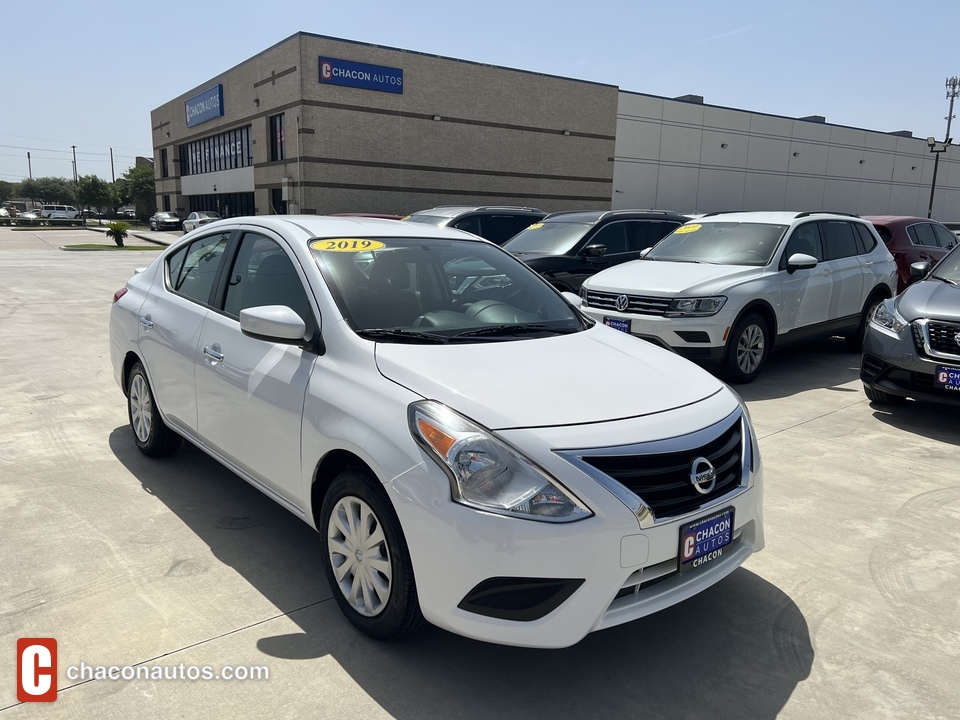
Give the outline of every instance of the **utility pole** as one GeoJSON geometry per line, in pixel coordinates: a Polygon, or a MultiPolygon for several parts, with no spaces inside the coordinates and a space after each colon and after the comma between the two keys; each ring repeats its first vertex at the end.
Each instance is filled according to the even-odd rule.
{"type": "Polygon", "coordinates": [[[110,152],[111,174],[112,182],[116,183],[115,182],[114,160],[113,155],[112,147],[109,148],[110,152]]]}
{"type": "Polygon", "coordinates": [[[74,183],[78,185],[78,178],[76,158],[76,144],[71,146],[73,153],[73,175],[74,183]]]}
{"type": "Polygon", "coordinates": [[[949,105],[945,138],[942,144],[936,142],[935,138],[931,137],[927,139],[930,152],[935,153],[935,158],[927,218],[932,218],[932,213],[938,168],[940,154],[946,151],[951,143],[950,130],[953,116],[954,100],[960,95],[960,78],[954,76],[946,79],[946,96],[949,101],[949,105]]]}
{"type": "Polygon", "coordinates": [[[32,180],[32,167],[31,154],[28,150],[27,154],[28,166],[28,175],[30,180],[32,180]]]}

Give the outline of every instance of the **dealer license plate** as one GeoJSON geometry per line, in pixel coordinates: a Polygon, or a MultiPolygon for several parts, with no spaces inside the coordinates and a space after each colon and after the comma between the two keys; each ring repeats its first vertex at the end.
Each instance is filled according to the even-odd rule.
{"type": "Polygon", "coordinates": [[[682,572],[698,568],[718,560],[723,556],[726,547],[732,542],[734,523],[734,507],[729,507],[684,525],[680,529],[679,552],[679,571],[682,572]]]}
{"type": "Polygon", "coordinates": [[[946,390],[960,392],[960,368],[944,366],[937,366],[934,378],[935,385],[946,390]]]}
{"type": "Polygon", "coordinates": [[[628,320],[610,317],[604,317],[603,321],[605,325],[617,330],[629,333],[630,331],[630,324],[628,320]]]}

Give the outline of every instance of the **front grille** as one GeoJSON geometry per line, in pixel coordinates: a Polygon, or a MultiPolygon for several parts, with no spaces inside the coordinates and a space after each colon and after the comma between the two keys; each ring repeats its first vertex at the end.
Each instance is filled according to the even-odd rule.
{"type": "Polygon", "coordinates": [[[960,355],[960,344],[957,340],[960,335],[960,323],[929,321],[927,324],[927,330],[929,337],[929,343],[930,347],[935,353],[939,353],[956,356],[960,355]]]}
{"type": "MultiPolygon", "coordinates": [[[[668,308],[672,299],[631,295],[627,294],[628,304],[627,309],[620,311],[626,313],[663,316],[668,308]]],[[[587,290],[585,300],[586,306],[607,310],[617,311],[616,302],[621,293],[616,293],[593,291],[587,290]]]]}
{"type": "Polygon", "coordinates": [[[657,519],[678,516],[697,509],[728,493],[740,485],[741,478],[742,438],[743,426],[742,421],[737,421],[711,441],[696,448],[675,452],[628,455],[583,455],[582,460],[615,480],[639,497],[653,512],[657,519]],[[707,494],[700,494],[691,483],[692,464],[697,457],[703,457],[710,461],[717,473],[715,487],[707,494]]]}

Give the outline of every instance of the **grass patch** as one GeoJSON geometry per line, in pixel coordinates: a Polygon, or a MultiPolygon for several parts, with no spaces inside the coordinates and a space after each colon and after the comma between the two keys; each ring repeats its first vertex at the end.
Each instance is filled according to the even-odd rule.
{"type": "Polygon", "coordinates": [[[163,245],[127,245],[123,247],[118,247],[115,245],[87,243],[88,244],[67,245],[62,248],[66,250],[101,250],[124,251],[155,251],[164,249],[163,245]]]}

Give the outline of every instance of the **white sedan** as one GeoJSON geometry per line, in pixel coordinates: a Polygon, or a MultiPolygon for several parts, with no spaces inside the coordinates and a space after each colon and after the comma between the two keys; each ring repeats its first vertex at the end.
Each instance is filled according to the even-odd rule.
{"type": "Polygon", "coordinates": [[[674,354],[590,320],[533,271],[493,244],[459,230],[373,219],[268,216],[230,219],[210,224],[173,245],[115,294],[110,321],[111,355],[116,379],[126,395],[133,443],[149,457],[172,453],[185,437],[322,534],[322,564],[338,606],[359,630],[379,639],[402,637],[426,622],[475,639],[528,647],[568,647],[594,631],[648,615],[698,593],[732,572],[763,546],[761,461],[749,417],[737,396],[719,380],[674,354]]]}
{"type": "Polygon", "coordinates": [[[220,220],[221,218],[217,213],[210,211],[197,211],[189,214],[182,224],[182,228],[184,233],[190,232],[198,227],[220,220]]]}

